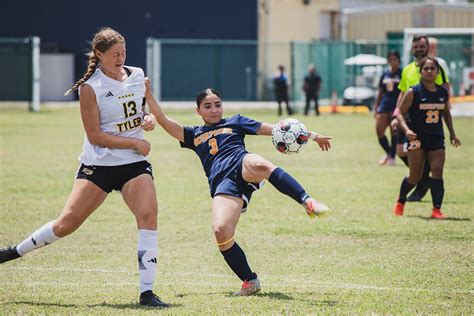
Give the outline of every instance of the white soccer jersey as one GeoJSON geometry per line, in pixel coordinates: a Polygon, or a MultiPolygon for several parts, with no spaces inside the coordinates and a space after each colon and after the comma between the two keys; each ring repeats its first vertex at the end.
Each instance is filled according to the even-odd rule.
{"type": "MultiPolygon", "coordinates": [[[[118,136],[138,138],[143,139],[143,129],[140,127],[144,116],[144,111],[143,101],[145,94],[144,71],[140,68],[126,66],[131,72],[130,76],[123,81],[117,81],[107,76],[98,68],[95,72],[84,84],[87,84],[93,88],[98,106],[100,119],[100,127],[103,132],[118,136]]],[[[85,165],[110,166],[114,166],[127,164],[145,160],[145,157],[139,153],[134,149],[121,149],[101,147],[91,144],[85,134],[83,150],[78,159],[85,165]]]]}

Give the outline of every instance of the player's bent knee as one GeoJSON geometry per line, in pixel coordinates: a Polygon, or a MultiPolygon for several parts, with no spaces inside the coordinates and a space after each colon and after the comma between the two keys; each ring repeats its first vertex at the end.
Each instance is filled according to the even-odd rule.
{"type": "Polygon", "coordinates": [[[227,241],[233,237],[233,231],[232,226],[224,223],[220,224],[214,224],[213,227],[215,237],[218,244],[223,243],[227,241]]]}
{"type": "Polygon", "coordinates": [[[53,225],[53,230],[54,234],[58,237],[64,237],[72,233],[79,228],[82,223],[83,222],[79,222],[75,219],[73,219],[66,217],[62,217],[55,221],[53,225]]]}
{"type": "Polygon", "coordinates": [[[276,167],[274,164],[267,160],[261,157],[257,157],[259,158],[252,159],[249,163],[249,170],[256,174],[261,175],[265,175],[271,173],[276,167]]]}

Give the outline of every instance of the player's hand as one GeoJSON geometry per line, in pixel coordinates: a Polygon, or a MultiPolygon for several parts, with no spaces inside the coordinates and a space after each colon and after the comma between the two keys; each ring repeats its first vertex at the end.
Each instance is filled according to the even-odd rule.
{"type": "Polygon", "coordinates": [[[151,82],[149,78],[147,77],[145,77],[145,85],[146,91],[145,89],[145,94],[147,94],[151,93],[151,82]]]}
{"type": "Polygon", "coordinates": [[[453,147],[454,146],[456,148],[460,146],[461,146],[461,142],[459,138],[455,135],[450,135],[450,141],[453,147]]]}
{"type": "Polygon", "coordinates": [[[157,123],[156,119],[154,115],[150,113],[145,115],[143,121],[140,127],[146,131],[153,131],[157,123]]]}
{"type": "Polygon", "coordinates": [[[398,127],[398,121],[395,117],[390,123],[390,124],[392,131],[396,131],[398,127]]]}
{"type": "Polygon", "coordinates": [[[313,140],[319,145],[319,147],[324,151],[328,151],[331,147],[330,140],[333,138],[330,136],[326,136],[318,134],[317,133],[316,139],[313,140]]]}
{"type": "Polygon", "coordinates": [[[147,141],[143,139],[136,139],[135,145],[134,147],[138,152],[144,156],[146,156],[149,154],[151,147],[150,143],[147,141]]]}
{"type": "Polygon", "coordinates": [[[411,130],[407,130],[406,132],[406,136],[409,141],[413,141],[417,139],[417,134],[415,133],[411,130]]]}

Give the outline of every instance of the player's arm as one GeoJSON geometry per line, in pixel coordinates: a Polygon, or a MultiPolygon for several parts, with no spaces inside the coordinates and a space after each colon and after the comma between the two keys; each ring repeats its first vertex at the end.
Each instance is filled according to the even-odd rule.
{"type": "Polygon", "coordinates": [[[136,149],[141,154],[147,156],[150,150],[150,144],[145,140],[136,138],[117,136],[106,133],[101,130],[100,125],[99,111],[94,90],[89,85],[85,84],[81,86],[80,101],[80,109],[83,125],[88,139],[91,144],[102,147],[124,149],[136,149]]]}
{"type": "Polygon", "coordinates": [[[257,131],[257,135],[270,136],[272,135],[272,131],[274,127],[274,125],[273,124],[265,123],[263,122],[260,127],[257,131]]]}
{"type": "Polygon", "coordinates": [[[412,131],[411,131],[406,122],[405,117],[409,110],[412,105],[413,99],[414,94],[412,89],[410,88],[404,95],[400,103],[400,108],[399,112],[397,116],[398,123],[401,129],[405,132],[408,139],[412,140],[416,139],[416,134],[412,131]]]}
{"type": "Polygon", "coordinates": [[[449,100],[446,104],[446,105],[445,109],[443,113],[443,118],[448,129],[450,134],[450,140],[451,144],[455,147],[457,147],[461,145],[461,141],[460,140],[456,135],[454,129],[452,117],[450,111],[450,107],[449,100]]]}
{"type": "Polygon", "coordinates": [[[145,81],[146,90],[145,95],[150,111],[156,118],[158,122],[168,134],[169,134],[173,137],[182,142],[184,141],[184,129],[183,125],[171,118],[166,115],[161,107],[156,100],[151,92],[151,84],[148,78],[146,78],[145,81]]]}

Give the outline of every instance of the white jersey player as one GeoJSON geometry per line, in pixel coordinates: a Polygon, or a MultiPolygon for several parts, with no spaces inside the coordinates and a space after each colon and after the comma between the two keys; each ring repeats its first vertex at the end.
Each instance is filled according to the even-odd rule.
{"type": "MultiPolygon", "coordinates": [[[[95,73],[83,85],[88,85],[93,89],[99,110],[100,126],[101,131],[112,135],[142,139],[144,138],[141,126],[144,115],[144,99],[145,91],[143,70],[140,68],[124,66],[124,70],[130,75],[123,81],[118,81],[111,78],[104,74],[100,68],[96,69],[95,73]]],[[[145,160],[144,156],[132,148],[127,148],[123,149],[102,147],[91,144],[86,134],[84,141],[83,151],[78,159],[86,165],[109,166],[127,164],[145,160]]]]}
{"type": "Polygon", "coordinates": [[[150,145],[143,137],[143,131],[153,130],[156,124],[156,120],[153,115],[147,115],[144,111],[145,79],[142,69],[124,66],[126,54],[124,37],[110,28],[104,28],[94,35],[87,72],[67,93],[80,88],[80,103],[81,115],[86,135],[82,154],[78,157],[81,162],[72,190],[63,210],[57,219],[46,224],[37,230],[22,242],[14,246],[0,249],[0,264],[20,257],[36,249],[50,244],[74,232],[94,210],[98,208],[112,190],[119,190],[136,219],[138,230],[138,248],[137,252],[140,281],[140,304],[159,308],[169,306],[153,293],[153,286],[156,273],[157,257],[157,201],[151,166],[145,158],[150,151],[150,145]]]}

